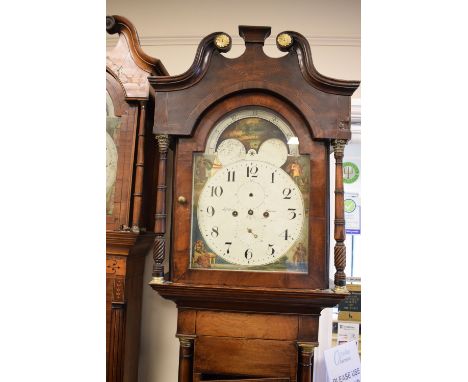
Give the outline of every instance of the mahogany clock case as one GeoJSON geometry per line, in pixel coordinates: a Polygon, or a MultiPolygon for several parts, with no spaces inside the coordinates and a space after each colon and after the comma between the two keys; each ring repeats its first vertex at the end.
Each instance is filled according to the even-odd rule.
{"type": "Polygon", "coordinates": [[[263,50],[264,42],[271,32],[271,27],[239,26],[239,33],[245,42],[245,51],[241,56],[231,59],[221,54],[229,50],[232,39],[225,33],[217,32],[205,37],[200,44],[193,64],[187,72],[177,76],[149,76],[155,103],[153,134],[158,138],[160,157],[158,174],[153,277],[150,286],[163,297],[176,302],[178,310],[177,335],[180,341],[179,382],[210,381],[291,381],[312,382],[314,348],[318,346],[318,322],[323,308],[336,306],[346,295],[344,270],[346,263],[343,198],[342,161],[344,146],[351,137],[350,127],[351,97],[359,82],[337,80],[323,76],[315,70],[307,40],[297,32],[283,32],[277,39],[277,47],[286,54],[279,58],[268,57],[263,50]],[[205,151],[210,133],[222,118],[249,107],[268,110],[285,120],[299,141],[299,155],[308,156],[310,172],[309,188],[307,273],[293,272],[258,272],[252,269],[231,270],[191,268],[192,205],[197,202],[192,193],[194,181],[194,158],[205,151]],[[334,237],[335,289],[329,289],[329,252],[330,154],[333,146],[335,161],[335,204],[334,237]],[[172,194],[168,195],[166,169],[171,170],[172,194]],[[171,202],[171,218],[167,222],[166,200],[171,202]],[[164,273],[166,253],[169,257],[170,273],[164,273]],[[169,146],[174,152],[173,159],[167,155],[169,146]]]}
{"type": "MultiPolygon", "coordinates": [[[[194,63],[186,73],[171,77],[149,77],[155,99],[154,134],[172,136],[174,149],[173,200],[182,197],[187,203],[173,203],[170,257],[171,267],[170,282],[183,285],[251,288],[328,289],[329,227],[329,167],[330,145],[333,140],[350,140],[350,96],[358,86],[358,82],[332,79],[319,74],[313,66],[310,48],[306,39],[297,32],[283,32],[289,35],[293,43],[287,47],[277,45],[286,55],[279,58],[268,57],[263,50],[264,41],[270,34],[271,27],[239,26],[239,34],[245,41],[246,50],[241,56],[231,59],[222,55],[230,46],[217,47],[214,40],[224,33],[213,33],[202,40],[197,51],[194,63]],[[190,269],[190,256],[191,209],[194,202],[192,192],[194,154],[203,152],[209,132],[220,118],[234,110],[247,106],[263,107],[277,113],[287,121],[299,139],[299,152],[310,156],[310,193],[308,274],[254,272],[190,269]]],[[[338,218],[339,232],[343,231],[344,220],[338,218]]]]}

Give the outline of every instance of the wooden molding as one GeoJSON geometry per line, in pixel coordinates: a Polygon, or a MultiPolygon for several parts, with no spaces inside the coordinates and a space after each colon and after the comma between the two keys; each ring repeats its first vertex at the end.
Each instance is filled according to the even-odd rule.
{"type": "MultiPolygon", "coordinates": [[[[351,104],[349,98],[359,85],[359,81],[347,81],[331,78],[320,74],[313,65],[309,44],[301,34],[294,32],[285,32],[292,36],[293,40],[291,45],[287,47],[287,55],[276,58],[267,56],[262,49],[266,33],[262,31],[263,35],[246,38],[246,48],[244,53],[236,58],[227,58],[219,52],[214,43],[216,36],[223,32],[215,32],[204,38],[198,47],[193,63],[185,73],[173,76],[152,76],[148,79],[155,92],[155,123],[153,129],[154,134],[191,135],[197,120],[209,107],[228,97],[235,97],[240,94],[259,92],[274,94],[276,98],[286,100],[302,113],[310,125],[314,139],[343,139],[347,140],[351,138],[349,113],[351,104]],[[310,107],[323,98],[330,105],[337,105],[333,112],[319,111],[310,107]],[[222,81],[222,86],[214,87],[210,84],[222,81]],[[295,82],[295,88],[288,86],[288,81],[295,82]],[[254,59],[256,66],[251,65],[254,59]]],[[[246,37],[249,33],[243,26],[242,35],[246,37]]]]}
{"type": "Polygon", "coordinates": [[[124,35],[127,39],[128,45],[133,59],[138,66],[143,70],[153,75],[168,75],[168,73],[161,61],[146,54],[141,48],[139,37],[136,29],[130,21],[124,17],[116,15],[106,17],[106,29],[109,34],[113,34],[124,35]]]}
{"type": "MultiPolygon", "coordinates": [[[[155,35],[153,36],[139,36],[140,46],[145,46],[149,47],[156,46],[197,46],[205,36],[201,35],[155,35]]],[[[305,37],[311,46],[333,46],[356,47],[361,47],[361,36],[317,35],[305,35],[305,37]]],[[[238,35],[232,35],[232,45],[239,46],[244,44],[243,39],[238,35]]],[[[117,42],[118,38],[114,36],[107,36],[106,45],[109,48],[113,47],[117,42]]],[[[274,35],[273,38],[268,38],[265,42],[266,46],[276,46],[274,35]]]]}
{"type": "Polygon", "coordinates": [[[114,48],[108,50],[106,54],[106,68],[109,73],[121,83],[124,89],[127,100],[134,99],[147,99],[149,96],[149,86],[147,78],[150,75],[164,76],[169,74],[159,59],[151,57],[142,51],[139,41],[138,34],[135,28],[131,22],[122,16],[106,16],[106,29],[109,34],[118,34],[118,40],[114,48]]]}
{"type": "Polygon", "coordinates": [[[109,255],[114,255],[127,256],[132,253],[145,256],[154,240],[155,234],[148,232],[138,234],[131,231],[106,231],[106,253],[109,255]]]}
{"type": "Polygon", "coordinates": [[[201,285],[166,282],[162,284],[150,283],[151,287],[163,297],[173,301],[181,308],[209,309],[246,312],[292,313],[311,314],[319,314],[323,308],[336,306],[346,295],[335,293],[329,290],[313,290],[249,287],[228,287],[208,285],[201,285]]]}
{"type": "Polygon", "coordinates": [[[323,92],[351,96],[360,85],[360,81],[348,81],[335,79],[321,74],[317,71],[313,63],[312,56],[309,43],[304,36],[297,32],[290,31],[280,32],[282,33],[286,33],[291,35],[293,39],[292,47],[286,49],[290,52],[295,50],[298,57],[300,67],[305,79],[311,84],[323,92]]]}
{"type": "MultiPolygon", "coordinates": [[[[296,53],[299,66],[305,80],[314,87],[324,92],[334,94],[351,96],[360,84],[360,81],[348,81],[336,79],[322,75],[314,67],[309,43],[305,37],[297,32],[288,31],[280,33],[286,33],[292,36],[293,42],[291,46],[287,48],[289,54],[296,53]]],[[[212,56],[217,50],[213,42],[214,38],[219,34],[224,32],[214,32],[203,39],[200,43],[197,50],[195,58],[191,66],[186,72],[175,76],[155,77],[150,77],[149,80],[152,86],[159,91],[176,91],[185,89],[195,85],[202,80],[208,69],[212,56]]],[[[248,55],[248,50],[253,51],[255,45],[264,45],[264,40],[268,37],[269,33],[265,33],[260,40],[251,40],[248,36],[259,28],[250,26],[239,26],[239,33],[245,39],[246,47],[246,52],[241,56],[233,60],[241,60],[248,55]]],[[[265,55],[269,60],[280,60],[277,58],[272,58],[265,55]]]]}

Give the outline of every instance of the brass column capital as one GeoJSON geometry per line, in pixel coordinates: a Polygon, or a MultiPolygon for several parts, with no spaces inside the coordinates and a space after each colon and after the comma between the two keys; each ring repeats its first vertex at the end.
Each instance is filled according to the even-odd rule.
{"type": "Polygon", "coordinates": [[[196,337],[196,335],[177,334],[176,335],[180,342],[180,346],[184,348],[189,348],[193,346],[193,343],[196,337]]]}
{"type": "Polygon", "coordinates": [[[302,354],[309,355],[313,355],[314,349],[319,346],[319,343],[317,342],[297,342],[297,345],[300,350],[301,350],[302,354]]]}
{"type": "Polygon", "coordinates": [[[157,134],[155,137],[156,140],[158,144],[160,154],[161,153],[167,153],[170,140],[169,135],[165,134],[157,134]]]}
{"type": "Polygon", "coordinates": [[[335,139],[337,140],[332,140],[332,144],[334,151],[335,158],[336,157],[343,157],[344,153],[344,149],[347,143],[347,140],[341,139],[335,139]]]}

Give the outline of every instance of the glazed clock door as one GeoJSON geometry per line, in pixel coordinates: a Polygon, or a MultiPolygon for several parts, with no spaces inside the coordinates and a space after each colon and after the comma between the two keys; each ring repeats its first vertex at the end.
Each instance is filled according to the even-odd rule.
{"type": "Polygon", "coordinates": [[[297,147],[297,139],[286,122],[276,113],[265,108],[249,107],[231,111],[217,123],[209,137],[206,152],[195,155],[192,196],[191,268],[283,272],[307,272],[308,223],[307,225],[310,175],[308,155],[300,156],[297,147]]]}
{"type": "Polygon", "coordinates": [[[239,94],[212,108],[198,124],[193,137],[179,139],[176,154],[175,182],[174,187],[176,200],[188,200],[184,204],[176,203],[173,216],[178,216],[178,223],[174,228],[174,252],[173,273],[175,281],[210,284],[223,283],[227,285],[274,287],[326,287],[329,280],[319,276],[326,267],[327,245],[324,239],[327,228],[327,207],[325,188],[328,177],[328,149],[324,143],[312,140],[306,124],[297,112],[282,101],[264,94],[239,94]]]}

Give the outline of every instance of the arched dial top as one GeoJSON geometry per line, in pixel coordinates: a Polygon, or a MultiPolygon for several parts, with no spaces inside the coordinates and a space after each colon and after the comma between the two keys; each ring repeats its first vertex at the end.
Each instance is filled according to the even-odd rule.
{"type": "MultiPolygon", "coordinates": [[[[285,141],[287,146],[285,146],[289,154],[295,156],[299,155],[297,138],[285,120],[276,113],[266,108],[254,107],[248,107],[235,110],[219,120],[208,136],[205,152],[207,154],[214,154],[218,151],[219,153],[219,147],[222,143],[220,139],[227,128],[232,126],[234,122],[257,118],[271,123],[276,126],[283,135],[285,141]]],[[[253,120],[250,124],[254,124],[253,120]]]]}
{"type": "Polygon", "coordinates": [[[208,137],[205,152],[194,154],[192,224],[191,267],[230,270],[280,271],[287,272],[307,272],[309,182],[309,156],[299,154],[298,139],[284,118],[273,111],[262,107],[251,106],[234,110],[223,117],[215,124],[208,137]]]}

